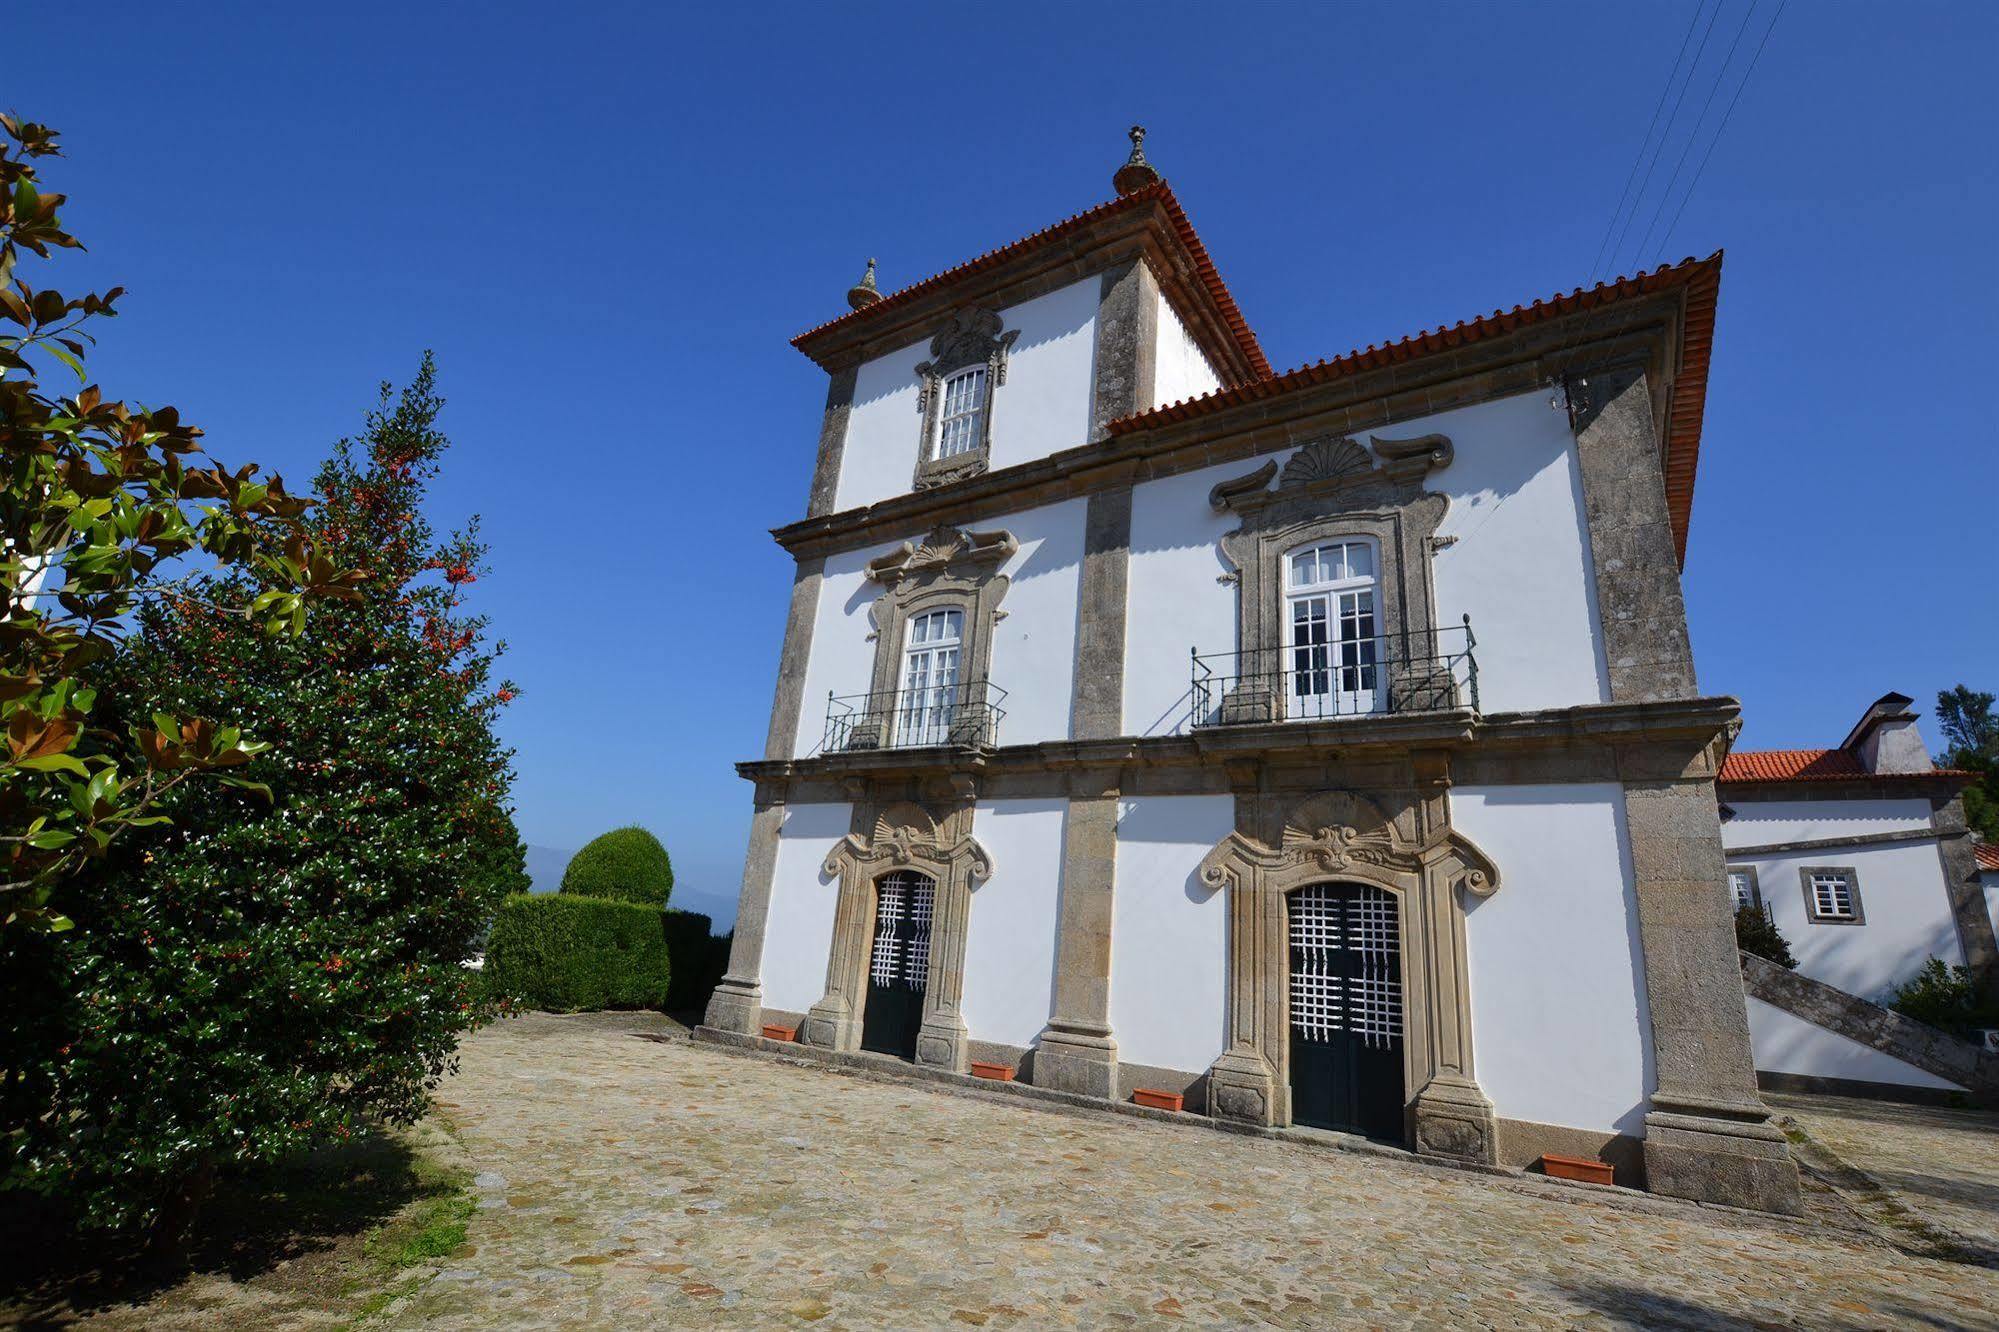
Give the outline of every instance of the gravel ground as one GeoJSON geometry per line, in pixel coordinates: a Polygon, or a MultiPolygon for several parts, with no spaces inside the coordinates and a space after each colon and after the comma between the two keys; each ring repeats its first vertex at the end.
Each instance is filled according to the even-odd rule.
{"type": "MultiPolygon", "coordinates": [[[[408,1328],[1268,1326],[1999,1328],[1999,1272],[1926,1256],[1818,1185],[1805,1223],[1770,1221],[1722,1211],[1507,1180],[1102,1114],[1067,1114],[696,1046],[657,1015],[533,1016],[490,1027],[465,1045],[462,1072],[441,1091],[439,1111],[475,1172],[479,1204],[465,1244],[421,1290],[389,1311],[392,1324],[408,1328]]],[[[1922,1179],[1960,1230],[1992,1217],[1993,1122],[1940,1121],[1876,1106],[1855,1134],[1914,1191],[1922,1179]]],[[[1864,1115],[1814,1106],[1789,1109],[1832,1140],[1864,1115]]]]}

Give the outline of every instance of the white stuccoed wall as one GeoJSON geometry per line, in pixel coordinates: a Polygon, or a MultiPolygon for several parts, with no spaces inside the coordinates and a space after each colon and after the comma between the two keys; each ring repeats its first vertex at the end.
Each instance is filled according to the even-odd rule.
{"type": "Polygon", "coordinates": [[[1502,787],[1460,786],[1451,793],[1452,825],[1492,857],[1500,869],[1501,886],[1493,898],[1475,902],[1468,915],[1467,932],[1476,1077],[1502,1118],[1641,1136],[1653,1069],[1631,864],[1619,785],[1607,783],[1502,787]]]}
{"type": "MultiPolygon", "coordinates": [[[[1452,466],[1431,474],[1427,487],[1452,500],[1438,535],[1458,538],[1434,560],[1440,624],[1455,625],[1468,612],[1476,635],[1482,709],[1489,713],[1591,704],[1607,700],[1607,674],[1574,446],[1563,412],[1551,409],[1546,393],[1534,393],[1399,424],[1379,434],[1400,439],[1438,431],[1452,437],[1456,452],[1452,466]]],[[[1228,569],[1218,543],[1240,520],[1211,511],[1206,496],[1217,482],[1238,478],[1286,451],[1143,483],[1134,489],[1126,659],[1125,730],[1142,735],[1182,733],[1189,709],[1189,648],[1225,653],[1236,647],[1236,588],[1216,581],[1228,569]]],[[[1447,650],[1462,640],[1452,634],[1444,639],[1447,650]]]]}
{"type": "Polygon", "coordinates": [[[1008,693],[1001,705],[1007,712],[999,727],[999,743],[1009,745],[1066,739],[1069,734],[1087,500],[1075,499],[1019,514],[970,524],[976,531],[1010,530],[1019,542],[1019,549],[1000,570],[1011,579],[994,632],[990,680],[1008,693]]]}
{"type": "MultiPolygon", "coordinates": [[[[1884,999],[1894,987],[1911,978],[1933,954],[1956,966],[1964,962],[1935,841],[1922,841],[1861,847],[1834,847],[1752,857],[1729,854],[1729,865],[1754,865],[1763,899],[1804,974],[1873,1002],[1884,999]],[[1858,925],[1811,922],[1808,918],[1801,871],[1806,866],[1851,868],[1856,872],[1864,921],[1858,925]]],[[[1928,799],[1830,799],[1815,801],[1723,800],[1736,814],[1722,826],[1724,848],[1929,829],[1930,809],[1928,799]]]]}
{"type": "Polygon", "coordinates": [[[1154,399],[1150,406],[1160,406],[1211,393],[1220,387],[1219,379],[1168,299],[1161,293],[1157,299],[1154,399]]]}
{"type": "Polygon", "coordinates": [[[1804,1020],[1751,996],[1747,1001],[1755,1067],[1761,1071],[1945,1090],[1963,1090],[1956,1085],[1907,1063],[1804,1020]]]}
{"type": "Polygon", "coordinates": [[[1735,813],[1721,828],[1725,848],[1826,838],[1872,835],[1889,832],[1922,831],[1930,828],[1930,805],[1927,798],[1897,799],[1847,799],[1760,801],[1721,798],[1735,813]]]}
{"type": "MultiPolygon", "coordinates": [[[[1088,432],[1096,314],[1101,280],[1092,277],[1001,311],[1005,329],[1021,331],[1009,354],[1007,382],[994,390],[990,465],[995,470],[1085,443],[1088,432]]],[[[835,505],[840,511],[869,505],[910,491],[918,455],[923,418],[917,409],[918,383],[914,367],[930,358],[928,338],[863,364],[858,371],[854,401],[850,411],[835,505]]]]}
{"type": "Polygon", "coordinates": [[[1987,911],[1992,920],[1995,934],[1999,934],[1999,871],[1982,871],[1980,875],[1987,911]]]}
{"type": "Polygon", "coordinates": [[[1031,1046],[1049,1018],[1053,994],[1066,799],[1051,798],[983,801],[974,812],[974,834],[993,859],[994,875],[973,890],[966,951],[962,1010],[972,1039],[1025,1047],[1031,1046]]]}
{"type": "Polygon", "coordinates": [[[780,831],[761,969],[766,1007],[802,1014],[825,995],[838,883],[823,878],[820,872],[827,854],[850,829],[851,806],[845,803],[787,805],[780,831]]]}
{"type": "Polygon", "coordinates": [[[1114,883],[1110,1018],[1121,1061],[1195,1073],[1204,1071],[1224,1047],[1226,1013],[1227,893],[1201,885],[1195,872],[1202,857],[1234,829],[1232,796],[1143,796],[1121,800],[1114,883]]]}
{"type": "Polygon", "coordinates": [[[864,695],[872,686],[874,643],[870,641],[869,610],[882,588],[865,577],[867,563],[896,548],[896,542],[827,557],[822,578],[806,665],[794,757],[805,757],[817,752],[825,733],[829,695],[864,695]]]}
{"type": "MultiPolygon", "coordinates": [[[[1068,738],[1087,500],[1079,499],[970,524],[975,531],[1012,531],[1020,547],[1000,569],[1011,581],[994,631],[991,680],[1008,692],[999,734],[1002,744],[1021,744],[1068,738]]],[[[870,611],[882,588],[865,577],[866,564],[900,545],[893,542],[827,557],[808,655],[794,756],[804,757],[816,751],[824,737],[829,695],[863,695],[871,686],[875,648],[870,611]]]]}
{"type": "MultiPolygon", "coordinates": [[[[1003,311],[1006,328],[1022,331],[1011,350],[1006,383],[997,389],[993,409],[990,466],[994,471],[1084,444],[1088,439],[1094,360],[1095,321],[1100,297],[1100,278],[1092,277],[1003,311]]],[[[907,451],[914,467],[914,432],[907,451]]]]}

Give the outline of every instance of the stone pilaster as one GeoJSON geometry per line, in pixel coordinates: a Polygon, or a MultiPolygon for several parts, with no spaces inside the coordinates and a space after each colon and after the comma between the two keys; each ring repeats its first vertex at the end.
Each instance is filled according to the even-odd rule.
{"type": "Polygon", "coordinates": [[[1930,824],[1935,832],[1949,901],[1966,966],[1988,988],[1999,982],[1999,945],[1995,945],[1993,922],[1988,912],[1973,847],[1974,839],[1965,818],[1961,793],[1933,810],[1930,824]]]}
{"type": "Polygon", "coordinates": [[[857,367],[849,367],[831,374],[813,479],[808,499],[807,518],[820,517],[834,512],[849,417],[857,383],[857,367]]]}
{"type": "MultiPolygon", "coordinates": [[[[761,962],[784,800],[782,787],[767,789],[760,782],[739,893],[738,911],[727,971],[714,992],[704,1018],[704,1025],[741,1034],[754,1034],[760,1030],[762,1005],[761,962]]],[[[802,708],[802,691],[824,565],[823,557],[801,560],[796,569],[765,748],[766,759],[789,759],[794,752],[802,708]]]]}
{"type": "Polygon", "coordinates": [[[1109,1021],[1110,970],[1118,792],[1115,772],[1083,773],[1073,779],[1065,823],[1053,1013],[1037,1042],[1032,1074],[1035,1085],[1110,1099],[1117,1095],[1117,1048],[1109,1021]]]}
{"type": "Polygon", "coordinates": [[[1614,702],[1695,697],[1697,692],[1659,446],[1646,376],[1640,367],[1619,367],[1593,371],[1572,390],[1573,417],[1601,625],[1614,702]]]}
{"type": "Polygon", "coordinates": [[[1657,1193],[1778,1212],[1797,1213],[1802,1207],[1797,1169],[1758,1096],[1741,973],[1724,881],[1725,871],[1713,782],[1705,777],[1650,781],[1626,780],[1624,804],[1632,857],[1656,1079],[1646,1123],[1644,1152],[1649,1189],[1657,1193]]]}
{"type": "Polygon", "coordinates": [[[1142,259],[1133,259],[1101,275],[1100,302],[1095,328],[1095,363],[1090,440],[1097,441],[1108,437],[1108,422],[1152,408],[1155,396],[1159,286],[1154,275],[1142,259]]]}
{"type": "Polygon", "coordinates": [[[739,901],[727,971],[712,994],[703,1021],[707,1027],[739,1034],[756,1034],[761,1030],[762,1015],[761,962],[780,830],[785,812],[780,792],[768,792],[759,788],[739,893],[739,901]]]}
{"type": "Polygon", "coordinates": [[[825,561],[821,556],[799,561],[795,573],[764,755],[766,759],[791,759],[797,743],[803,707],[803,689],[825,561]]]}
{"type": "Polygon", "coordinates": [[[1074,662],[1070,738],[1079,740],[1110,739],[1123,735],[1123,683],[1126,641],[1127,587],[1133,492],[1128,488],[1091,494],[1085,520],[1085,546],[1080,585],[1076,658],[1074,662]]]}

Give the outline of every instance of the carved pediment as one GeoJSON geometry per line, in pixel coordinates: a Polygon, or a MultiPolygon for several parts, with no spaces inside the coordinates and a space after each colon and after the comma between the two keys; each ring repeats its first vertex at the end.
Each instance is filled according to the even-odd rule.
{"type": "Polygon", "coordinates": [[[1002,563],[1018,550],[1018,542],[1009,531],[969,532],[946,525],[936,527],[918,543],[903,542],[896,550],[869,563],[865,571],[871,580],[888,585],[919,574],[939,572],[965,573],[1002,563]]]}
{"type": "Polygon", "coordinates": [[[1281,849],[1289,863],[1298,864],[1310,861],[1326,872],[1348,869],[1356,860],[1388,869],[1410,867],[1415,861],[1410,850],[1400,845],[1395,823],[1372,802],[1351,792],[1337,791],[1316,796],[1301,804],[1287,820],[1281,835],[1281,849]]]}
{"type": "Polygon", "coordinates": [[[1243,477],[1217,484],[1209,493],[1212,508],[1248,513],[1282,501],[1329,495],[1348,490],[1376,493],[1418,490],[1428,471],[1449,465],[1455,453],[1449,437],[1435,433],[1407,439],[1368,438],[1371,449],[1346,436],[1317,439],[1301,447],[1280,469],[1274,458],[1243,477]]]}
{"type": "Polygon", "coordinates": [[[916,375],[927,380],[984,360],[991,364],[996,385],[1005,383],[1006,354],[1019,336],[1019,330],[1003,330],[1003,318],[994,311],[978,308],[955,310],[949,322],[934,335],[930,344],[931,359],[916,366],[916,375]]]}
{"type": "Polygon", "coordinates": [[[836,844],[823,863],[826,876],[839,877],[850,860],[869,874],[914,865],[934,874],[947,873],[949,866],[963,858],[971,880],[987,880],[993,871],[990,856],[976,839],[969,837],[952,838],[926,810],[914,802],[903,801],[884,807],[877,815],[867,838],[850,833],[836,844]]]}

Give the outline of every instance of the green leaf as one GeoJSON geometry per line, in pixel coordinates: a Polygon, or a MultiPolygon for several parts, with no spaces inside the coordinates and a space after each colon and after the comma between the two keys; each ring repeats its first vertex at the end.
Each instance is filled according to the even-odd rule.
{"type": "Polygon", "coordinates": [[[31,847],[46,850],[59,848],[75,841],[77,836],[74,832],[60,829],[49,829],[26,837],[26,843],[31,847]]]}
{"type": "Polygon", "coordinates": [[[224,776],[219,779],[223,784],[242,789],[261,796],[268,802],[274,803],[273,793],[267,784],[242,778],[224,776]]]}
{"type": "Polygon", "coordinates": [[[70,772],[79,777],[89,777],[90,773],[81,761],[70,754],[46,756],[21,762],[15,765],[18,769],[43,772],[58,771],[70,772]]]}
{"type": "Polygon", "coordinates": [[[51,343],[42,343],[41,348],[66,365],[75,375],[80,382],[87,382],[87,373],[81,360],[62,348],[51,343]]]}

